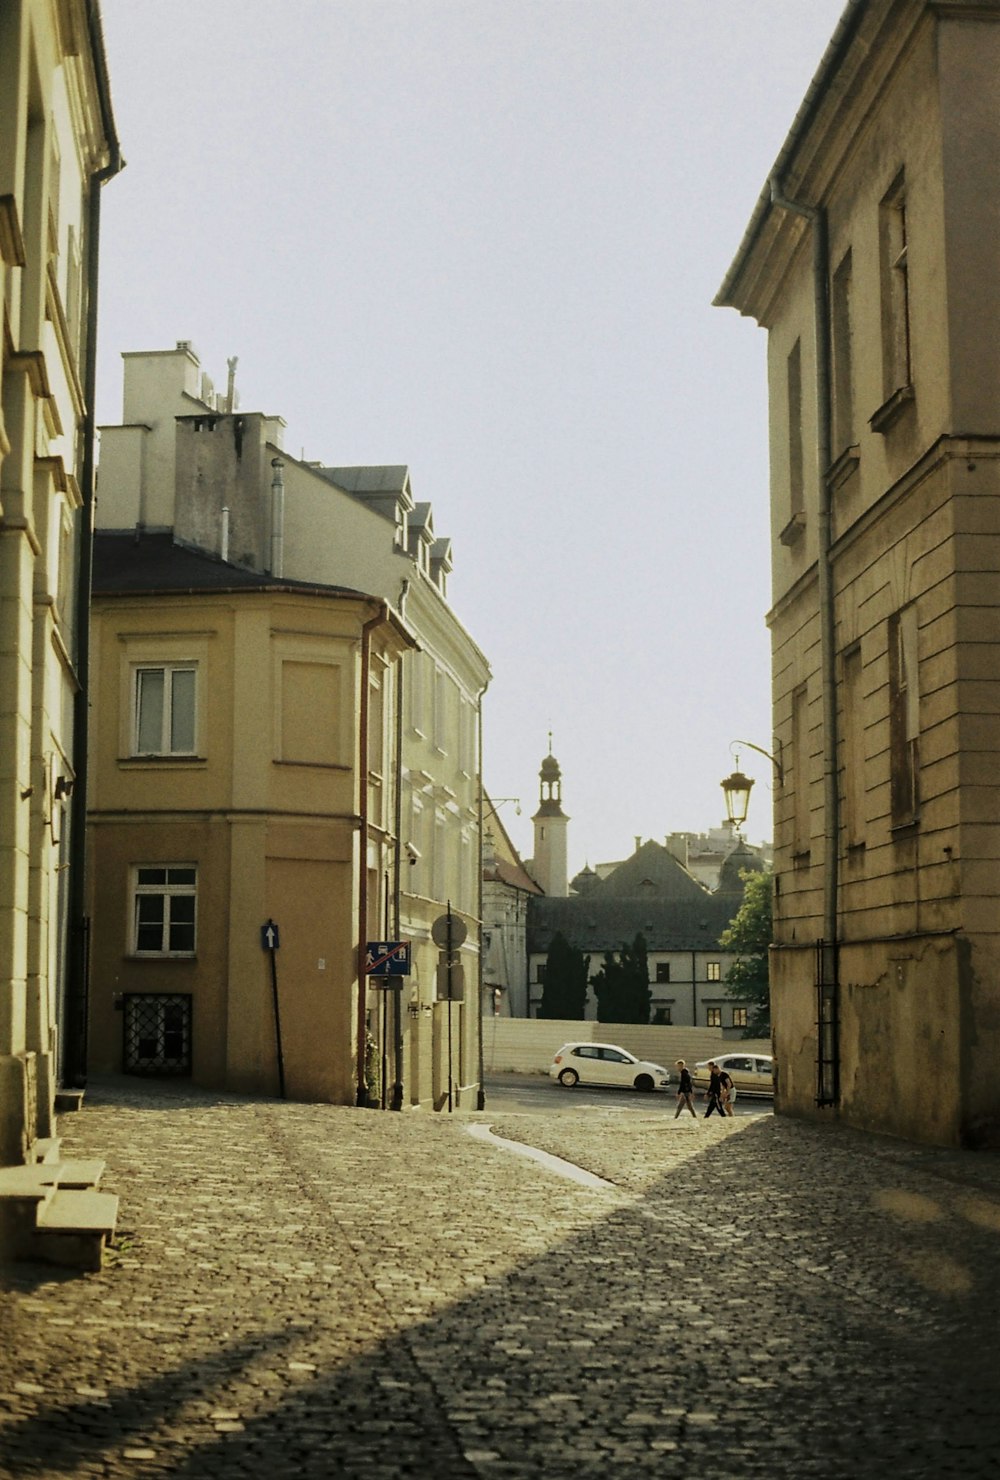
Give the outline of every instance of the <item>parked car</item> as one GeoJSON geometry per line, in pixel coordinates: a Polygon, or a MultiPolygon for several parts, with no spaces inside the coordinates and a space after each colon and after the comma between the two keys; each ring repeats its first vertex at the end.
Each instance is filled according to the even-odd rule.
{"type": "Polygon", "coordinates": [[[618,1045],[588,1042],[570,1042],[563,1045],[556,1053],[549,1071],[551,1077],[567,1088],[578,1084],[619,1086],[649,1092],[669,1086],[669,1073],[663,1066],[647,1061],[640,1060],[618,1045]]]}
{"type": "MultiPolygon", "coordinates": [[[[714,1062],[729,1073],[737,1093],[773,1096],[773,1058],[768,1055],[739,1053],[727,1053],[716,1056],[714,1062]]],[[[702,1091],[708,1088],[709,1078],[708,1060],[696,1064],[692,1072],[692,1079],[696,1090],[702,1091]]]]}

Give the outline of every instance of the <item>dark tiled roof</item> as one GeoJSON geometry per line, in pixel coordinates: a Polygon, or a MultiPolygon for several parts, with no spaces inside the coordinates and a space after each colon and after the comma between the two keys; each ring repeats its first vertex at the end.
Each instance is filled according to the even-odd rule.
{"type": "Polygon", "coordinates": [[[279,578],[225,562],[202,551],[176,543],[171,532],[136,535],[133,531],[117,532],[98,531],[94,538],[93,589],[95,594],[113,594],[260,589],[286,589],[358,596],[363,594],[350,589],[279,578]]]}
{"type": "Polygon", "coordinates": [[[593,894],[580,898],[531,897],[528,902],[527,946],[529,953],[547,952],[552,936],[559,930],[571,944],[596,958],[606,950],[617,951],[641,932],[649,950],[705,950],[717,947],[720,934],[727,927],[738,907],[732,899],[706,894],[703,901],[609,897],[601,900],[593,894]]]}
{"type": "MultiPolygon", "coordinates": [[[[584,894],[562,898],[531,898],[528,903],[528,952],[546,952],[554,933],[560,930],[571,944],[596,958],[606,950],[618,950],[641,932],[650,950],[713,950],[738,909],[743,887],[735,870],[736,893],[729,889],[710,892],[663,846],[650,839],[605,878],[589,883],[584,894]]],[[[752,866],[753,855],[749,855],[745,866],[752,866]]]]}

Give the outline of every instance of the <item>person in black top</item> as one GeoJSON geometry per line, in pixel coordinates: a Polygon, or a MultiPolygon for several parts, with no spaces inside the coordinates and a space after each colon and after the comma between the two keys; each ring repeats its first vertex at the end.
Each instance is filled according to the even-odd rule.
{"type": "Polygon", "coordinates": [[[708,1118],[714,1111],[721,1116],[726,1116],[722,1101],[722,1085],[719,1067],[713,1060],[708,1063],[709,1073],[709,1084],[707,1094],[707,1106],[704,1118],[708,1118]]]}
{"type": "Polygon", "coordinates": [[[724,1113],[729,1116],[734,1116],[734,1102],[736,1094],[734,1082],[726,1069],[722,1067],[720,1071],[721,1103],[724,1113]]]}
{"type": "Polygon", "coordinates": [[[675,1119],[679,1116],[685,1105],[693,1117],[698,1118],[692,1102],[693,1092],[693,1084],[690,1072],[687,1068],[684,1060],[678,1060],[675,1065],[679,1071],[679,1081],[677,1095],[677,1109],[675,1113],[675,1119]]]}

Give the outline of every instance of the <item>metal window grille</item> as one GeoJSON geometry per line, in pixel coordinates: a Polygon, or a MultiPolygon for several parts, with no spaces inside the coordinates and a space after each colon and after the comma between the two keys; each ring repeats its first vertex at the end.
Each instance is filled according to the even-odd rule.
{"type": "Polygon", "coordinates": [[[192,1050],[192,999],[190,994],[126,994],[124,1001],[124,1045],[123,1064],[125,1073],[157,1076],[190,1075],[192,1050]]]}
{"type": "Polygon", "coordinates": [[[834,1105],[839,1101],[839,1073],[840,1069],[838,951],[835,943],[819,941],[816,947],[816,964],[815,969],[817,1013],[817,1104],[821,1106],[834,1105]]]}

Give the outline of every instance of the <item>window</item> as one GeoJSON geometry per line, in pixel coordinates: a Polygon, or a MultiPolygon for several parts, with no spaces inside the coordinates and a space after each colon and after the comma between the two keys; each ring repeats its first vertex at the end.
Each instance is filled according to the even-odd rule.
{"type": "Polygon", "coordinates": [[[744,1007],[736,1007],[733,1009],[732,1026],[739,1027],[745,1028],[748,1024],[748,1010],[744,1007]]]}
{"type": "Polygon", "coordinates": [[[722,1027],[722,1009],[719,1007],[709,1007],[707,1010],[707,1027],[722,1027]]]}
{"type": "Polygon", "coordinates": [[[654,1012],[653,1021],[655,1025],[672,1025],[672,1005],[668,1006],[657,1006],[654,1012]]]}
{"type": "Polygon", "coordinates": [[[160,666],[138,667],[134,670],[134,711],[133,754],[142,755],[195,754],[197,665],[164,664],[160,666]]]}
{"type": "Polygon", "coordinates": [[[843,712],[842,716],[843,814],[845,842],[848,848],[858,848],[864,843],[866,830],[865,747],[862,656],[860,644],[856,644],[844,653],[842,668],[843,712]]]}
{"type": "Polygon", "coordinates": [[[718,961],[710,961],[707,963],[706,976],[706,980],[712,982],[716,982],[721,980],[721,963],[718,961]]]}
{"type": "Polygon", "coordinates": [[[787,392],[790,514],[792,518],[803,511],[804,504],[804,456],[803,445],[801,341],[797,339],[787,360],[787,392]]]}
{"type": "Polygon", "coordinates": [[[536,965],[536,972],[535,979],[536,983],[543,984],[546,978],[546,969],[547,963],[541,962],[536,965]]]}
{"type": "Polygon", "coordinates": [[[833,277],[831,299],[831,342],[833,369],[833,423],[834,443],[832,451],[835,458],[852,444],[854,419],[851,320],[852,258],[849,250],[842,260],[833,277]]]}
{"type": "Polygon", "coordinates": [[[892,825],[899,826],[916,821],[919,803],[919,703],[916,605],[910,605],[890,618],[888,627],[891,776],[891,807],[892,825]]]}
{"type": "Polygon", "coordinates": [[[188,865],[146,865],[135,867],[133,873],[133,925],[132,952],[137,955],[182,956],[193,955],[195,948],[196,895],[196,867],[188,865]]]}
{"type": "Polygon", "coordinates": [[[190,1073],[191,1066],[192,998],[186,994],[126,994],[124,1001],[124,1029],[125,1039],[123,1065],[125,1073],[161,1075],[190,1073]]]}
{"type": "Polygon", "coordinates": [[[808,695],[807,687],[803,685],[792,694],[792,759],[791,774],[793,822],[792,850],[795,857],[808,857],[811,845],[811,826],[809,784],[809,762],[808,695]]]}
{"type": "Polygon", "coordinates": [[[884,397],[888,399],[911,384],[908,240],[905,185],[904,177],[901,172],[881,203],[879,217],[880,268],[884,397]]]}
{"type": "Polygon", "coordinates": [[[669,962],[657,962],[655,966],[655,979],[657,983],[669,983],[671,979],[669,962]]]}

